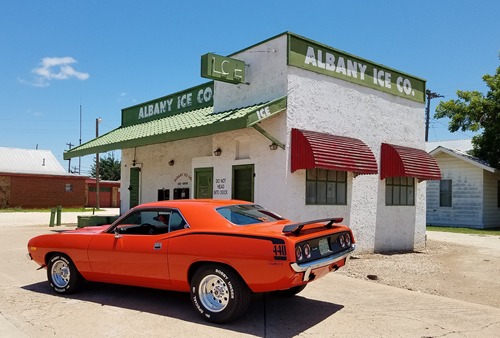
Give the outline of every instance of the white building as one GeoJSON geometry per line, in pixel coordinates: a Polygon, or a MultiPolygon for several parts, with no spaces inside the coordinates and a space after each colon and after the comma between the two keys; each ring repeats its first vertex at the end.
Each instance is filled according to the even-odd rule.
{"type": "Polygon", "coordinates": [[[174,198],[235,198],[253,201],[296,221],[331,217],[343,217],[345,223],[354,229],[359,251],[386,251],[419,249],[425,245],[426,179],[440,179],[440,172],[435,161],[424,149],[424,119],[425,81],[421,79],[346,53],[291,33],[284,33],[226,57],[209,54],[202,57],[202,73],[214,81],[122,110],[122,125],[109,133],[64,153],[65,159],[122,148],[122,212],[139,203],[174,198]]]}
{"type": "Polygon", "coordinates": [[[429,142],[426,148],[436,160],[442,172],[442,180],[429,182],[427,186],[427,224],[441,226],[466,227],[485,229],[500,226],[500,171],[490,166],[485,162],[471,156],[466,152],[472,149],[471,140],[459,140],[443,142],[429,142]]]}

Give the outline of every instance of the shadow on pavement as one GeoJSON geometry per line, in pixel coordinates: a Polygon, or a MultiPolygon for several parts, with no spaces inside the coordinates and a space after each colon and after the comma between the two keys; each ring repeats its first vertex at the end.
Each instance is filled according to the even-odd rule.
{"type": "Polygon", "coordinates": [[[309,329],[342,309],[341,305],[305,298],[299,295],[286,298],[274,296],[268,293],[254,295],[247,313],[233,322],[222,325],[209,323],[200,318],[193,308],[188,293],[177,292],[119,285],[87,282],[80,292],[68,296],[54,294],[47,281],[45,281],[20,287],[25,290],[66,299],[74,299],[86,302],[91,302],[106,306],[119,307],[135,311],[144,312],[173,318],[188,322],[215,327],[219,327],[236,332],[258,336],[273,337],[290,337],[295,336],[309,329]]]}

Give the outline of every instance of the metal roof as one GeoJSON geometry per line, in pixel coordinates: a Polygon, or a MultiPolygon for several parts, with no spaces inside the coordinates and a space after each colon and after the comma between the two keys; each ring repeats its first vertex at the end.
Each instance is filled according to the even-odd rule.
{"type": "Polygon", "coordinates": [[[66,175],[68,174],[50,150],[39,150],[14,148],[0,147],[0,172],[5,173],[41,174],[58,175],[66,175]]]}
{"type": "Polygon", "coordinates": [[[442,147],[453,150],[457,150],[459,151],[466,152],[472,149],[473,149],[472,143],[472,139],[463,139],[459,140],[455,140],[435,141],[431,141],[426,143],[426,152],[430,152],[437,148],[441,146],[442,147]]]}
{"type": "Polygon", "coordinates": [[[441,153],[445,153],[454,157],[465,161],[480,168],[488,171],[494,173],[498,171],[496,168],[492,167],[485,161],[470,155],[467,152],[454,149],[449,149],[440,145],[429,153],[434,157],[441,153]]]}
{"type": "Polygon", "coordinates": [[[408,147],[383,143],[382,142],[381,151],[381,163],[380,178],[384,179],[388,177],[414,177],[423,180],[441,180],[441,171],[435,159],[424,150],[408,147]]]}
{"type": "Polygon", "coordinates": [[[358,139],[305,130],[296,129],[292,129],[291,139],[291,171],[293,172],[299,169],[321,168],[325,169],[345,171],[361,174],[376,174],[378,171],[377,162],[371,150],[365,143],[358,139]]]}
{"type": "Polygon", "coordinates": [[[104,152],[112,150],[129,148],[209,135],[249,127],[275,114],[285,110],[287,105],[286,96],[274,100],[245,107],[221,112],[214,112],[212,106],[189,111],[139,124],[116,128],[108,133],[65,152],[64,159],[104,152]],[[265,113],[261,112],[265,107],[265,113]]]}

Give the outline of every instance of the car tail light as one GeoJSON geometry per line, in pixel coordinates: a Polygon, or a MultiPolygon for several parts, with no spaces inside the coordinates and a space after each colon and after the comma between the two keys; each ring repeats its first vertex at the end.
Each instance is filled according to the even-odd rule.
{"type": "Polygon", "coordinates": [[[349,234],[345,234],[345,237],[346,245],[349,246],[351,245],[351,238],[349,234]]]}
{"type": "Polygon", "coordinates": [[[296,257],[298,261],[301,261],[303,259],[303,255],[302,250],[300,246],[297,246],[295,250],[296,254],[296,257]]]}
{"type": "Polygon", "coordinates": [[[311,256],[311,248],[309,244],[305,244],[303,247],[303,250],[305,258],[309,259],[311,256]]]}
{"type": "Polygon", "coordinates": [[[342,248],[345,248],[346,244],[346,239],[342,233],[339,237],[339,243],[342,248]]]}

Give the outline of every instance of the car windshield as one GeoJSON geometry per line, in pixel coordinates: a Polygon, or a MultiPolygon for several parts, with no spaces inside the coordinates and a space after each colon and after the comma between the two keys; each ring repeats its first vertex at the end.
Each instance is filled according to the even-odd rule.
{"type": "Polygon", "coordinates": [[[270,222],[284,219],[282,217],[271,212],[258,205],[232,205],[234,206],[222,207],[216,209],[219,214],[234,224],[239,225],[247,225],[259,223],[270,222]]]}

